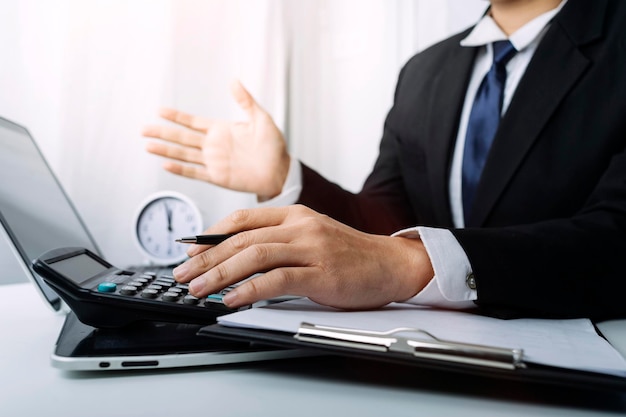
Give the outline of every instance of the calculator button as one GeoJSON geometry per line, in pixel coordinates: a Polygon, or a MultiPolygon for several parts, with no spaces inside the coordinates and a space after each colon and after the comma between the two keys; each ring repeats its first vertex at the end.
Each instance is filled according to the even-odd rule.
{"type": "Polygon", "coordinates": [[[186,304],[191,304],[189,305],[197,304],[199,300],[198,298],[192,295],[186,295],[183,299],[183,303],[186,304]]]}
{"type": "Polygon", "coordinates": [[[166,281],[175,282],[175,279],[170,275],[163,275],[158,278],[160,280],[166,281]]]}
{"type": "Polygon", "coordinates": [[[109,282],[103,282],[98,285],[97,290],[99,292],[111,293],[116,291],[117,286],[115,283],[109,282]]]}
{"type": "Polygon", "coordinates": [[[176,301],[179,299],[180,295],[179,293],[173,292],[166,292],[162,295],[162,299],[165,301],[176,301]]]}
{"type": "Polygon", "coordinates": [[[180,295],[186,291],[178,287],[173,287],[169,289],[168,292],[174,292],[180,295]]]}
{"type": "Polygon", "coordinates": [[[139,288],[143,287],[145,283],[135,280],[132,281],[127,284],[128,285],[133,286],[139,288]]]}
{"type": "Polygon", "coordinates": [[[130,285],[125,285],[127,286],[123,286],[120,290],[120,294],[127,295],[134,295],[137,293],[138,289],[136,286],[130,285]]]}
{"type": "Polygon", "coordinates": [[[208,294],[206,301],[212,303],[222,303],[222,298],[224,297],[220,294],[210,294],[209,296],[208,294]]]}
{"type": "Polygon", "coordinates": [[[160,291],[163,289],[163,286],[155,284],[151,284],[145,289],[160,291]]]}
{"type": "Polygon", "coordinates": [[[146,298],[156,298],[158,295],[159,291],[152,289],[145,289],[145,290],[141,292],[141,297],[146,298]]]}

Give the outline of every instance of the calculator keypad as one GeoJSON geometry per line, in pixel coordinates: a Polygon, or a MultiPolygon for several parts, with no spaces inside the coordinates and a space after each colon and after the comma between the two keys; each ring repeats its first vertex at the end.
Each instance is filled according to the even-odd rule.
{"type": "Polygon", "coordinates": [[[229,287],[216,294],[211,294],[206,297],[198,298],[188,293],[188,284],[177,283],[171,275],[161,275],[150,272],[139,272],[132,274],[125,272],[114,276],[109,277],[110,279],[99,283],[95,289],[100,292],[115,293],[127,297],[131,297],[161,301],[168,303],[190,305],[202,307],[210,307],[216,304],[223,304],[222,297],[234,287],[229,287]]]}

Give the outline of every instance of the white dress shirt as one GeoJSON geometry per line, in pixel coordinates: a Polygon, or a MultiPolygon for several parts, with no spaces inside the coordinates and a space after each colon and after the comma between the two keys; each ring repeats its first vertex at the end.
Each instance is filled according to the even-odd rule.
{"type": "MultiPolygon", "coordinates": [[[[563,0],[558,7],[537,17],[520,28],[508,37],[488,14],[483,17],[468,35],[459,43],[464,47],[480,47],[466,94],[454,151],[449,184],[449,194],[454,225],[459,228],[464,227],[464,221],[461,189],[462,163],[467,125],[474,97],[482,80],[491,67],[493,52],[491,44],[496,41],[508,39],[518,51],[506,65],[507,75],[503,99],[502,114],[506,111],[519,82],[539,43],[553,18],[568,0],[563,0]]],[[[413,238],[421,238],[429,255],[435,273],[434,277],[422,291],[405,302],[449,308],[466,308],[474,306],[473,301],[477,299],[477,290],[469,287],[466,282],[472,271],[471,265],[463,249],[450,231],[446,229],[419,226],[396,232],[392,235],[413,238]]],[[[259,206],[275,206],[293,204],[298,200],[302,188],[301,165],[292,160],[286,182],[282,193],[273,199],[259,204],[259,206]]]]}

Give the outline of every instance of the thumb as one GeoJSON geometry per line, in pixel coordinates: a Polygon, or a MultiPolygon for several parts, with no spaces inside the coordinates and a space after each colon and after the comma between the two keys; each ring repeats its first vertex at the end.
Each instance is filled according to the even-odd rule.
{"type": "Polygon", "coordinates": [[[248,114],[250,118],[254,118],[259,112],[263,111],[261,108],[252,96],[244,87],[239,80],[235,80],[231,86],[231,92],[236,101],[243,110],[248,114]]]}

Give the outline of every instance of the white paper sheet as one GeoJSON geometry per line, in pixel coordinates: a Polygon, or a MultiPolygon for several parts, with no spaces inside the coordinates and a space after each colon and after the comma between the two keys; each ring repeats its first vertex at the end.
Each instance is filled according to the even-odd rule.
{"type": "Polygon", "coordinates": [[[251,309],[219,317],[218,323],[225,326],[272,330],[296,334],[302,322],[320,325],[377,331],[386,331],[400,327],[418,328],[429,332],[443,340],[478,344],[498,347],[524,349],[524,362],[610,374],[626,377],[626,360],[603,338],[597,334],[590,320],[586,319],[557,320],[537,319],[524,319],[504,320],[458,311],[439,310],[407,304],[395,303],[374,311],[343,311],[319,305],[307,299],[299,299],[263,307],[251,309]]]}

